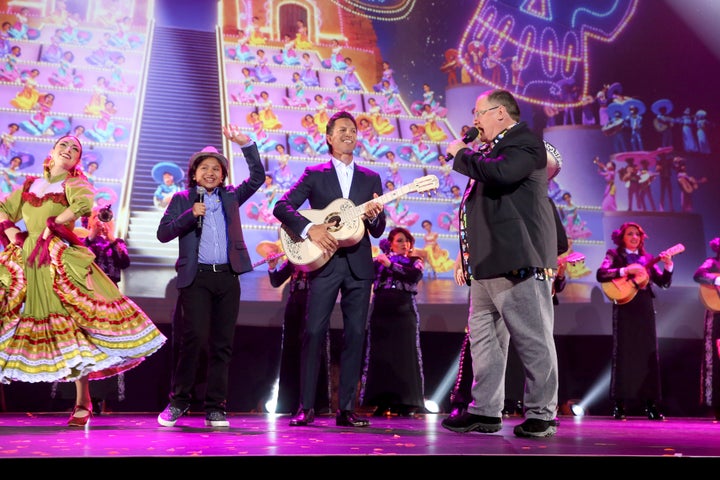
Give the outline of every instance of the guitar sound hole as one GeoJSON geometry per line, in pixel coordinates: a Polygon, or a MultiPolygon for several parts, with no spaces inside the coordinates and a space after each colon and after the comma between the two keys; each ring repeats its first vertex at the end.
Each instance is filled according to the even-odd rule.
{"type": "Polygon", "coordinates": [[[328,215],[325,220],[325,223],[332,223],[335,225],[327,230],[332,232],[336,232],[340,230],[342,227],[340,223],[341,222],[341,218],[340,216],[336,214],[331,214],[333,215],[328,215]]]}

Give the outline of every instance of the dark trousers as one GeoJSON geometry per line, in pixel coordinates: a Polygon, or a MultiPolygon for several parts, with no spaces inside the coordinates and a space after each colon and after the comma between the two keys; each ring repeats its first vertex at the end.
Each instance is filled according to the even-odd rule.
{"type": "Polygon", "coordinates": [[[672,184],[670,178],[665,178],[661,177],[660,182],[660,197],[659,202],[661,207],[666,211],[674,211],[674,208],[672,196],[672,184]]]}
{"type": "Polygon", "coordinates": [[[321,360],[321,352],[326,339],[332,312],[340,292],[341,298],[340,303],[343,319],[343,344],[341,349],[338,406],[339,410],[354,410],[362,365],[362,358],[371,291],[372,279],[358,279],[353,275],[346,258],[336,254],[321,270],[311,274],[308,301],[308,313],[306,327],[303,337],[301,360],[301,393],[300,404],[301,408],[313,408],[321,360]]]}
{"type": "Polygon", "coordinates": [[[640,197],[639,192],[639,187],[636,182],[632,182],[628,187],[627,193],[628,195],[628,211],[633,211],[633,205],[634,201],[639,210],[645,210],[644,200],[640,197]]]}
{"type": "Polygon", "coordinates": [[[465,332],[459,358],[458,374],[457,372],[456,381],[450,393],[450,402],[452,407],[460,407],[466,409],[469,404],[472,400],[471,391],[471,387],[473,378],[472,365],[472,359],[470,353],[470,342],[468,334],[465,332]]]}
{"type": "MultiPolygon", "coordinates": [[[[276,413],[294,413],[297,409],[300,396],[301,358],[301,346],[306,324],[307,290],[299,290],[290,294],[287,301],[282,332],[282,345],[276,413]]],[[[325,343],[321,353],[321,367],[319,371],[315,404],[305,408],[313,408],[317,411],[329,410],[332,405],[331,398],[331,381],[330,336],[328,330],[325,343]]]]}
{"type": "Polygon", "coordinates": [[[229,368],[232,356],[235,327],[239,309],[240,295],[240,286],[238,277],[230,272],[210,272],[198,272],[194,281],[190,286],[179,289],[179,304],[181,311],[177,319],[179,323],[173,328],[180,328],[180,343],[178,347],[178,358],[174,374],[170,398],[173,405],[178,408],[185,408],[189,407],[202,351],[207,347],[207,377],[204,404],[205,411],[226,410],[229,368]]]}

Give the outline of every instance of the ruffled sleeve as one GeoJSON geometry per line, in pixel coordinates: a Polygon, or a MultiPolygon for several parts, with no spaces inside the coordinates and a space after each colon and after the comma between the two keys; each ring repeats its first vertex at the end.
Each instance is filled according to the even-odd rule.
{"type": "Polygon", "coordinates": [[[21,209],[22,205],[22,193],[24,189],[18,188],[8,195],[3,202],[0,203],[0,211],[6,214],[11,222],[18,222],[22,217],[22,213],[21,209]]]}
{"type": "Polygon", "coordinates": [[[65,193],[71,210],[76,216],[81,217],[89,216],[93,206],[95,194],[95,190],[87,179],[78,175],[77,177],[68,177],[65,183],[65,193]]]}

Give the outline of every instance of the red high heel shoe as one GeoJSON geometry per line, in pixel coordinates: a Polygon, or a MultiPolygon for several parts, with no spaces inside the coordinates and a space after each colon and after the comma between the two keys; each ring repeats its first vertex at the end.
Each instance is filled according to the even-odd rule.
{"type": "Polygon", "coordinates": [[[75,405],[75,406],[68,420],[68,426],[75,427],[84,427],[89,424],[92,417],[92,410],[85,407],[81,405],[75,405]],[[83,411],[87,412],[87,415],[81,416],[75,416],[75,414],[79,412],[83,411]]]}

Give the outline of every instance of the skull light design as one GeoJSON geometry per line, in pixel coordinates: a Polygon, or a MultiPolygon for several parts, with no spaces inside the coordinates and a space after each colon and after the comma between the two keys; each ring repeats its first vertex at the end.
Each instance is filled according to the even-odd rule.
{"type": "Polygon", "coordinates": [[[477,8],[461,39],[459,47],[459,59],[463,67],[476,81],[511,91],[519,98],[528,102],[562,108],[581,105],[581,99],[588,94],[590,79],[590,61],[588,47],[590,41],[612,43],[625,28],[634,15],[639,0],[583,0],[570,2],[557,0],[480,0],[477,8]]]}

